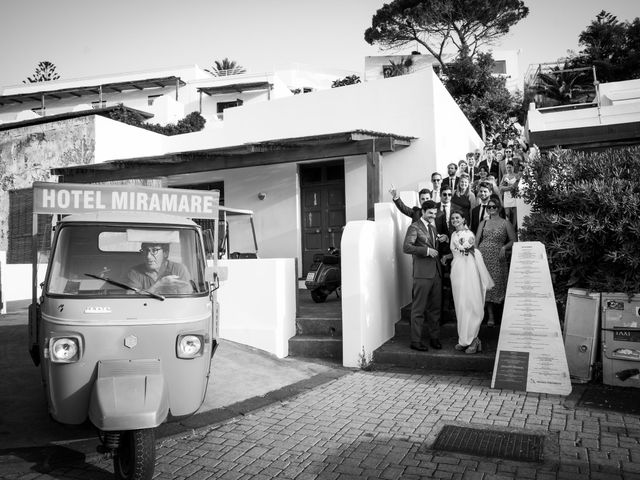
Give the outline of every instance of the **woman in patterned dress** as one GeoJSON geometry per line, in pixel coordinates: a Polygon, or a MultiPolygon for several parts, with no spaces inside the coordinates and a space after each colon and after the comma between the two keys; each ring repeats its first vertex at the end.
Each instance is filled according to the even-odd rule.
{"type": "Polygon", "coordinates": [[[496,305],[504,302],[508,275],[507,251],[510,250],[516,238],[512,224],[499,215],[501,204],[498,196],[492,195],[487,205],[487,210],[489,217],[480,223],[476,237],[476,246],[481,252],[486,266],[494,282],[494,288],[487,290],[486,299],[488,317],[487,326],[494,326],[496,322],[496,305]]]}

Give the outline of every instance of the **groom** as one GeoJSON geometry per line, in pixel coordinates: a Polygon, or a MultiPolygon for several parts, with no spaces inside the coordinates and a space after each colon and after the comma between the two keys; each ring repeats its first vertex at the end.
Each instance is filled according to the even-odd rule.
{"type": "Polygon", "coordinates": [[[441,305],[442,285],[442,266],[439,259],[437,233],[433,225],[437,212],[437,206],[434,201],[430,200],[423,203],[421,207],[422,217],[410,225],[407,231],[403,246],[403,252],[413,256],[413,299],[411,311],[411,349],[422,351],[428,351],[427,341],[435,349],[442,349],[439,337],[439,325],[441,305]]]}

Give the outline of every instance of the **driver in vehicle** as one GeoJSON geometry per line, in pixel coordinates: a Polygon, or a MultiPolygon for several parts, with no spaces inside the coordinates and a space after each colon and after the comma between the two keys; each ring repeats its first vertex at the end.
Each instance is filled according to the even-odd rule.
{"type": "Polygon", "coordinates": [[[181,264],[168,260],[170,244],[166,243],[142,243],[140,252],[144,259],[143,263],[135,266],[128,272],[127,276],[128,284],[138,289],[145,290],[152,293],[192,293],[193,289],[190,275],[187,269],[181,264]]]}

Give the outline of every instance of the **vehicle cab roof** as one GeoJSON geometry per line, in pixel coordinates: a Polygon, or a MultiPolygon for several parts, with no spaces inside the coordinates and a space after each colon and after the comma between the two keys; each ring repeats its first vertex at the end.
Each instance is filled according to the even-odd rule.
{"type": "Polygon", "coordinates": [[[74,214],[64,217],[60,223],[126,223],[149,224],[161,224],[169,226],[198,226],[193,221],[187,218],[172,215],[156,213],[139,213],[125,212],[102,211],[93,213],[74,214]]]}

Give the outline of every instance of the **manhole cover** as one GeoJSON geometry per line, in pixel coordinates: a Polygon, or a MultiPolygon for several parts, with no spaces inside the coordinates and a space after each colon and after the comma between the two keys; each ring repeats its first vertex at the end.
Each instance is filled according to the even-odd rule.
{"type": "Polygon", "coordinates": [[[463,453],[481,456],[523,461],[538,462],[543,461],[543,447],[544,437],[540,435],[525,434],[492,430],[487,430],[445,425],[435,441],[433,449],[463,453]]]}

